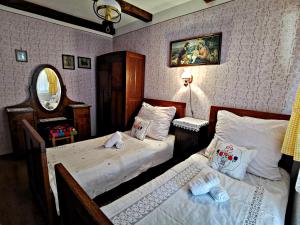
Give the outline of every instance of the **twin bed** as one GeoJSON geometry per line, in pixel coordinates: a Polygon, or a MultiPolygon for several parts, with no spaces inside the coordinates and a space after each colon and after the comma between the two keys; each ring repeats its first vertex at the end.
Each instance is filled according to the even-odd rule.
{"type": "MultiPolygon", "coordinates": [[[[276,225],[284,224],[289,196],[291,201],[290,180],[294,180],[295,174],[291,173],[293,162],[291,157],[283,156],[279,163],[282,179],[278,181],[273,181],[247,173],[245,180],[239,181],[214,170],[208,166],[208,159],[200,152],[191,156],[190,158],[166,171],[165,173],[137,189],[109,204],[99,208],[92,198],[139,174],[139,170],[143,171],[164,161],[169,159],[171,154],[165,152],[165,159],[161,156],[152,158],[146,169],[139,166],[148,165],[142,160],[129,161],[128,155],[123,154],[124,160],[111,161],[114,157],[114,151],[106,152],[103,163],[98,164],[97,159],[79,150],[87,144],[83,142],[79,143],[69,156],[67,152],[72,152],[72,144],[49,150],[46,155],[43,142],[33,128],[25,122],[26,136],[30,144],[29,171],[33,189],[38,190],[37,197],[46,208],[50,224],[55,222],[50,220],[55,212],[52,190],[57,200],[55,191],[57,186],[61,221],[66,225],[71,224],[198,224],[272,224],[276,225]],[[208,196],[194,196],[189,192],[188,184],[196,175],[206,171],[214,173],[220,180],[223,187],[227,190],[231,201],[220,204],[216,203],[208,196]],[[126,171],[119,166],[120,162],[127,165],[126,171]],[[75,162],[82,159],[87,159],[86,163],[75,162]],[[61,150],[68,147],[68,151],[61,150]],[[157,158],[162,159],[154,163],[157,158]],[[55,174],[53,169],[55,163],[55,174]],[[132,169],[131,173],[126,172],[132,169]]],[[[209,126],[209,137],[214,135],[217,119],[217,111],[226,110],[241,116],[249,116],[258,118],[288,120],[290,116],[277,114],[221,107],[211,107],[209,126]]],[[[106,137],[90,140],[91,149],[96,150],[106,137]]],[[[135,157],[137,153],[133,153],[131,160],[135,157]]],[[[168,102],[168,106],[173,102],[168,102]]]]}
{"type": "MultiPolygon", "coordinates": [[[[55,164],[62,163],[84,189],[91,199],[116,187],[121,184],[137,176],[151,168],[166,162],[173,157],[174,143],[175,138],[172,132],[162,141],[147,138],[143,141],[134,138],[127,132],[122,132],[122,138],[125,143],[123,149],[109,148],[104,148],[104,144],[111,135],[70,144],[46,149],[45,143],[41,137],[31,125],[27,121],[23,121],[28,153],[28,169],[30,184],[33,193],[39,202],[48,220],[49,224],[54,224],[58,223],[58,216],[60,213],[58,202],[56,179],[54,169],[55,164]]],[[[176,109],[175,118],[180,118],[185,116],[185,103],[148,99],[143,101],[155,106],[175,106],[176,109]]]]}
{"type": "MultiPolygon", "coordinates": [[[[201,151],[168,170],[164,174],[145,184],[132,192],[111,203],[100,208],[86,193],[83,189],[62,164],[57,164],[55,167],[60,208],[61,208],[61,220],[65,225],[70,224],[89,224],[93,225],[108,224],[226,224],[243,224],[248,225],[260,224],[277,225],[284,224],[284,221],[289,219],[286,212],[289,197],[292,200],[293,188],[290,189],[290,181],[294,180],[292,169],[293,162],[291,157],[283,156],[279,162],[281,178],[280,180],[274,181],[253,175],[247,173],[246,178],[242,181],[237,180],[215,170],[208,166],[208,159],[203,155],[201,151]],[[229,202],[219,203],[214,202],[208,195],[198,196],[194,196],[189,192],[188,184],[192,178],[204,171],[213,173],[219,178],[222,185],[227,191],[230,197],[229,202]]],[[[240,116],[249,116],[258,118],[288,120],[290,116],[284,115],[220,107],[212,107],[210,115],[209,134],[212,137],[214,133],[217,120],[217,113],[220,109],[232,112],[240,116]]]]}

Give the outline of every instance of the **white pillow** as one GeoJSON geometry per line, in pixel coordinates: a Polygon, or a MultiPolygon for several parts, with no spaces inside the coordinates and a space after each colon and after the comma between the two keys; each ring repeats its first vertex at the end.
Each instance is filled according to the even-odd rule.
{"type": "Polygon", "coordinates": [[[144,140],[150,126],[151,122],[152,121],[146,120],[145,120],[137,116],[136,118],[135,116],[135,121],[132,127],[131,132],[131,136],[138,138],[138,139],[143,141],[144,140]]]}
{"type": "Polygon", "coordinates": [[[241,117],[227,111],[223,110],[218,112],[215,136],[228,143],[232,143],[238,146],[244,147],[250,150],[257,150],[257,157],[248,165],[247,171],[255,175],[270,179],[271,180],[281,180],[281,175],[278,167],[278,163],[281,157],[281,148],[288,123],[288,121],[282,120],[268,120],[249,117],[241,117]]]}
{"type": "Polygon", "coordinates": [[[243,180],[249,163],[253,160],[257,152],[256,150],[249,150],[245,148],[234,145],[230,143],[225,143],[219,139],[215,138],[215,143],[214,150],[210,151],[209,160],[209,165],[213,168],[234,178],[241,180],[243,180]]]}
{"type": "Polygon", "coordinates": [[[154,139],[160,140],[164,140],[167,137],[171,123],[171,122],[174,117],[176,112],[176,108],[172,106],[173,107],[156,107],[152,106],[149,104],[144,102],[138,114],[138,117],[143,118],[141,119],[152,121],[148,130],[147,135],[148,136],[154,139]]]}

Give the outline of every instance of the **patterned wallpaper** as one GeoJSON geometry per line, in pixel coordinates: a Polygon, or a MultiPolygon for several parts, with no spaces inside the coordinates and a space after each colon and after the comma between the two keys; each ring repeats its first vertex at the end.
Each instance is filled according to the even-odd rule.
{"type": "MultiPolygon", "coordinates": [[[[0,139],[0,155],[11,151],[7,118],[4,107],[22,102],[27,98],[28,94],[27,88],[30,83],[33,71],[36,66],[43,63],[50,63],[59,70],[67,87],[68,95],[71,99],[85,102],[92,105],[92,133],[95,133],[95,84],[94,57],[112,50],[128,50],[146,54],[145,97],[188,102],[189,96],[188,89],[183,86],[183,82],[180,76],[184,68],[168,68],[169,41],[205,34],[223,31],[221,65],[186,67],[192,72],[194,79],[192,86],[192,102],[196,118],[208,118],[209,109],[210,105],[222,105],[282,113],[290,113],[297,87],[300,81],[300,0],[236,0],[231,2],[151,26],[114,38],[114,41],[92,34],[0,10],[0,139]],[[79,69],[73,70],[63,70],[61,63],[61,54],[69,54],[92,58],[92,70],[79,69]],[[28,51],[29,63],[16,63],[14,53],[15,48],[21,48],[28,51]]],[[[187,113],[189,114],[190,105],[188,104],[187,113]]]]}
{"type": "MultiPolygon", "coordinates": [[[[194,79],[192,86],[192,101],[195,117],[200,118],[208,118],[210,105],[220,105],[283,113],[290,113],[297,87],[300,81],[300,0],[236,0],[225,4],[174,19],[136,31],[114,38],[114,50],[128,50],[138,52],[146,55],[145,97],[188,102],[189,98],[188,88],[184,87],[180,77],[184,68],[168,68],[169,45],[170,41],[211,33],[222,32],[223,36],[221,59],[221,65],[185,67],[193,72],[194,79]]],[[[187,113],[190,114],[190,105],[188,104],[187,113]]]]}
{"type": "MultiPolygon", "coordinates": [[[[27,90],[31,82],[33,71],[39,64],[50,64],[56,67],[59,71],[67,88],[67,94],[69,98],[78,101],[82,101],[91,105],[92,134],[95,134],[95,117],[96,109],[95,104],[96,100],[95,91],[95,56],[103,54],[112,51],[112,40],[107,38],[81,31],[65,27],[36,19],[7,12],[0,10],[0,19],[1,23],[0,30],[0,155],[11,152],[11,146],[8,129],[8,122],[6,113],[4,107],[20,103],[24,101],[28,96],[29,92],[27,90]],[[92,58],[92,69],[62,70],[62,54],[68,54],[92,58]],[[29,61],[28,63],[18,63],[15,59],[15,49],[21,49],[27,50],[29,61]]],[[[75,59],[77,68],[77,57],[75,59]]]]}

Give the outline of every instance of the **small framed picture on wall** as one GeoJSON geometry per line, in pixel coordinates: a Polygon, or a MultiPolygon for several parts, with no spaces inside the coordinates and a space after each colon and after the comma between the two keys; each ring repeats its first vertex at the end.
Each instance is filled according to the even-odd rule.
{"type": "Polygon", "coordinates": [[[27,51],[20,49],[22,50],[15,49],[15,54],[17,63],[18,62],[28,62],[28,58],[27,51]]]}
{"type": "Polygon", "coordinates": [[[78,57],[78,68],[91,69],[91,58],[82,57],[78,57]]]}
{"type": "Polygon", "coordinates": [[[63,69],[75,70],[75,59],[73,55],[64,55],[63,53],[62,58],[63,69]]]}

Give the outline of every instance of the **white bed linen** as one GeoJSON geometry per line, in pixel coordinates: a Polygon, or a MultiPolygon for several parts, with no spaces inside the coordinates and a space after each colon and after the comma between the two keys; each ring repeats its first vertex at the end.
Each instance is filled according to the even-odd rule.
{"type": "Polygon", "coordinates": [[[100,208],[114,224],[124,224],[128,225],[132,224],[155,225],[168,225],[172,224],[179,225],[191,224],[204,225],[242,225],[283,225],[289,190],[289,174],[281,168],[282,180],[278,181],[272,181],[249,174],[247,174],[244,181],[240,181],[218,172],[207,166],[208,160],[203,156],[199,154],[195,154],[188,159],[172,168],[162,175],[139,188],[108,205],[100,208]],[[227,202],[221,203],[215,202],[208,194],[199,196],[193,196],[190,192],[187,185],[192,178],[197,175],[200,171],[204,172],[211,171],[219,177],[222,185],[228,193],[230,198],[227,202]]]}
{"type": "Polygon", "coordinates": [[[123,132],[122,137],[125,146],[121,149],[111,148],[104,148],[104,144],[111,135],[56,147],[51,148],[47,148],[47,155],[49,175],[50,185],[55,198],[57,211],[59,213],[56,183],[55,176],[54,165],[61,162],[81,186],[88,194],[92,198],[109,190],[137,176],[143,172],[172,158],[175,138],[174,135],[168,135],[164,141],[159,141],[148,138],[141,141],[128,135],[128,132],[123,132]]]}

